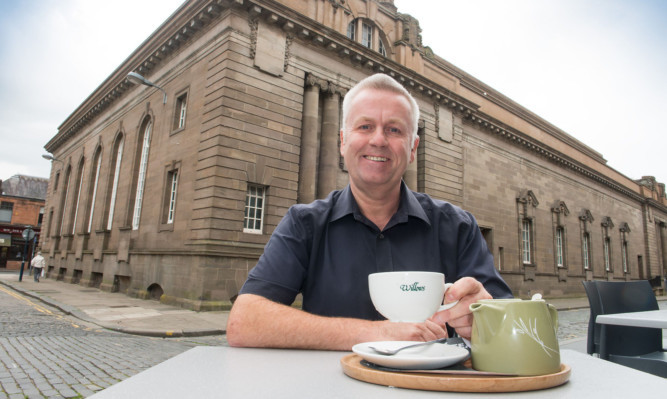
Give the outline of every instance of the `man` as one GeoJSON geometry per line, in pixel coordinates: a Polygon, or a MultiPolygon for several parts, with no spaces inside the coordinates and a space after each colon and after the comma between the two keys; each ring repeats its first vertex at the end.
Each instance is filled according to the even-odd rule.
{"type": "Polygon", "coordinates": [[[31,261],[31,265],[33,269],[33,273],[34,279],[35,282],[39,282],[39,279],[42,271],[45,266],[45,260],[42,256],[41,251],[38,251],[36,255],[31,261]]]}
{"type": "Polygon", "coordinates": [[[409,190],[401,180],[418,147],[417,125],[420,114],[417,103],[403,87],[387,75],[377,74],[363,80],[348,92],[343,101],[343,125],[340,132],[341,152],[349,171],[349,185],[343,190],[332,192],[326,199],[291,207],[271,237],[260,260],[250,273],[230,313],[226,337],[231,346],[278,347],[349,350],[355,343],[384,340],[430,340],[447,336],[447,324],[464,337],[470,337],[472,321],[469,305],[480,299],[511,296],[510,290],[494,268],[493,261],[472,215],[452,205],[409,190]],[[460,301],[455,307],[438,313],[424,323],[399,323],[386,321],[375,310],[370,299],[367,280],[370,272],[415,270],[444,272],[447,280],[456,282],[446,291],[445,302],[460,301]],[[300,292],[303,297],[303,311],[290,306],[300,292]]]}

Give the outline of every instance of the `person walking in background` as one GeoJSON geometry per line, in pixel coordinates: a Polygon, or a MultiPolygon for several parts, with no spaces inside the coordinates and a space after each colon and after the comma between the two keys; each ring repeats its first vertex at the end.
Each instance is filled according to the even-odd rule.
{"type": "Polygon", "coordinates": [[[42,271],[45,266],[45,260],[42,255],[40,250],[38,251],[36,255],[31,261],[31,265],[33,269],[33,273],[34,279],[35,282],[39,282],[39,279],[41,275],[42,271]]]}

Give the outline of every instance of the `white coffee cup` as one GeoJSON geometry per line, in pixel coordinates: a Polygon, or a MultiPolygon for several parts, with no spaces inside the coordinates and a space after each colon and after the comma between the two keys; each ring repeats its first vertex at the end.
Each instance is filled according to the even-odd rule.
{"type": "Polygon", "coordinates": [[[445,284],[445,274],[434,272],[406,271],[374,273],[368,276],[370,297],[377,311],[392,322],[423,322],[437,312],[453,307],[458,301],[453,302],[442,305],[445,292],[452,284],[445,284]]]}

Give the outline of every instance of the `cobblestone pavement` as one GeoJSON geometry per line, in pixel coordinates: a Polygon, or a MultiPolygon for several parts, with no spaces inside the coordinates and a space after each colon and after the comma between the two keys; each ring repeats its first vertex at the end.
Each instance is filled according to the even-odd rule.
{"type": "Polygon", "coordinates": [[[55,309],[21,295],[10,289],[0,286],[0,398],[83,398],[142,371],[198,345],[226,345],[224,336],[185,338],[157,338],[134,336],[101,329],[96,326],[87,326],[55,309]]]}
{"type": "Polygon", "coordinates": [[[588,322],[590,316],[590,312],[588,308],[581,309],[562,311],[558,311],[559,326],[557,335],[558,341],[563,341],[587,338],[588,322]]]}

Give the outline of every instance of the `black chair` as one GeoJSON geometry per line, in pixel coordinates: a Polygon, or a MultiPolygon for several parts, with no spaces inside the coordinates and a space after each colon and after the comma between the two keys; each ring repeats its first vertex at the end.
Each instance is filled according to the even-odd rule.
{"type": "Polygon", "coordinates": [[[596,285],[595,286],[596,281],[582,281],[588,298],[590,310],[590,314],[588,326],[587,347],[587,353],[591,355],[600,353],[599,350],[600,325],[596,323],[596,318],[601,312],[600,300],[596,285]]]}
{"type": "MultiPolygon", "coordinates": [[[[662,346],[662,329],[608,325],[600,325],[600,341],[604,340],[605,351],[607,360],[659,376],[667,377],[667,355],[662,346]]],[[[641,281],[621,282],[595,281],[594,285],[598,292],[600,308],[600,314],[609,314],[655,310],[659,309],[657,301],[650,284],[646,279],[641,281]]]]}

